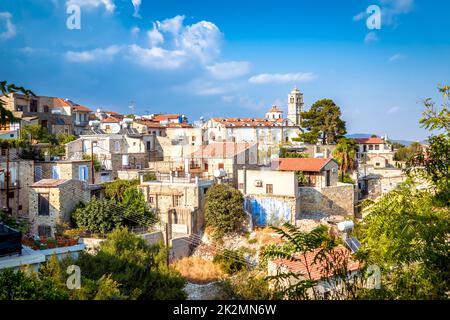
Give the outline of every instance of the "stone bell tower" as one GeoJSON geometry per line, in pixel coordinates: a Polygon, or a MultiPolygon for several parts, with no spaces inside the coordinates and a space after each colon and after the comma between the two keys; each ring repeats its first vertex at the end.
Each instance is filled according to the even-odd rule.
{"type": "Polygon", "coordinates": [[[289,93],[288,98],[288,113],[287,118],[293,122],[296,125],[300,126],[301,124],[301,112],[303,112],[303,106],[304,104],[303,99],[303,95],[297,87],[296,87],[289,93]]]}

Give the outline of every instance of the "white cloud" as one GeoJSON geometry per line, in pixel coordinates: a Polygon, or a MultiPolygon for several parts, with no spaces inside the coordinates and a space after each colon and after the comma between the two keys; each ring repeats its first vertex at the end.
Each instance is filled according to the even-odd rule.
{"type": "MultiPolygon", "coordinates": [[[[127,46],[114,46],[104,49],[100,48],[88,51],[78,52],[70,51],[66,53],[66,59],[75,62],[88,62],[100,59],[103,60],[109,60],[121,50],[130,61],[134,62],[146,67],[156,69],[166,69],[171,70],[176,69],[184,65],[188,62],[195,62],[205,65],[211,62],[220,53],[220,49],[222,33],[216,25],[207,21],[203,21],[187,26],[183,26],[184,16],[178,16],[162,21],[158,21],[153,24],[153,29],[147,32],[149,38],[150,46],[144,47],[134,44],[127,46]]],[[[131,34],[137,34],[140,30],[134,27],[131,34]]]]}
{"type": "Polygon", "coordinates": [[[203,21],[187,26],[183,26],[184,16],[178,16],[162,21],[158,21],[153,25],[153,29],[147,33],[150,40],[150,47],[146,49],[135,44],[130,46],[129,57],[137,61],[142,65],[159,69],[175,69],[182,66],[188,61],[197,61],[204,65],[208,63],[218,56],[220,49],[222,33],[216,25],[207,21],[203,21]],[[166,41],[166,36],[170,36],[172,41],[166,41]]]}
{"type": "Polygon", "coordinates": [[[164,38],[162,34],[162,33],[159,32],[155,23],[153,25],[153,29],[149,31],[148,30],[148,35],[150,42],[151,47],[156,46],[157,46],[160,44],[164,43],[164,38]]]}
{"type": "Polygon", "coordinates": [[[277,83],[300,82],[308,82],[316,80],[318,77],[317,75],[307,72],[309,73],[297,73],[275,74],[261,74],[253,76],[249,79],[249,82],[255,84],[277,83]]]}
{"type": "Polygon", "coordinates": [[[83,63],[97,61],[111,61],[115,55],[119,53],[122,48],[119,46],[114,45],[104,49],[100,48],[90,50],[77,52],[71,51],[66,52],[65,57],[68,61],[72,62],[83,63]]]}
{"type": "Polygon", "coordinates": [[[395,107],[390,107],[392,108],[388,109],[386,113],[389,114],[393,114],[398,112],[398,110],[399,112],[401,108],[397,106],[393,106],[395,107]]]}
{"type": "Polygon", "coordinates": [[[250,63],[245,61],[228,61],[230,62],[216,63],[206,67],[209,73],[215,78],[223,80],[235,78],[248,74],[250,71],[250,63]]]}
{"type": "Polygon", "coordinates": [[[379,40],[377,34],[375,32],[371,31],[372,32],[367,33],[365,37],[364,42],[367,44],[371,43],[376,42],[379,40]]]}
{"type": "MultiPolygon", "coordinates": [[[[413,10],[415,0],[378,0],[378,4],[380,5],[381,9],[381,27],[386,26],[396,26],[398,23],[398,16],[409,13],[413,10]]],[[[360,21],[368,17],[367,12],[363,11],[354,16],[353,17],[353,21],[360,21]]]]}
{"type": "Polygon", "coordinates": [[[133,61],[143,66],[152,68],[157,69],[176,69],[183,65],[186,60],[186,52],[179,50],[168,50],[158,47],[147,48],[143,48],[134,44],[128,47],[128,57],[133,61]]]}
{"type": "Polygon", "coordinates": [[[202,63],[206,63],[217,57],[220,52],[220,45],[222,34],[216,25],[207,21],[202,21],[186,27],[181,36],[181,47],[186,51],[198,57],[202,63]]]}
{"type": "Polygon", "coordinates": [[[362,12],[358,14],[353,17],[353,21],[359,21],[367,17],[367,13],[366,12],[362,12]]]}
{"type": "Polygon", "coordinates": [[[114,12],[115,8],[115,3],[114,5],[113,0],[67,0],[66,5],[66,6],[73,5],[78,5],[79,7],[90,8],[97,8],[101,6],[104,6],[107,11],[111,13],[114,12]]]}
{"type": "Polygon", "coordinates": [[[0,39],[2,40],[6,40],[12,38],[16,35],[16,27],[12,22],[12,17],[11,13],[7,12],[0,12],[0,32],[0,39]],[[3,20],[4,22],[4,31],[2,31],[3,29],[3,20]]]}
{"type": "Polygon", "coordinates": [[[140,19],[139,9],[142,2],[141,0],[131,0],[132,3],[134,8],[134,12],[133,16],[135,17],[139,17],[140,19]]]}
{"type": "Polygon", "coordinates": [[[133,27],[130,31],[133,36],[135,36],[140,32],[140,28],[136,26],[134,27],[133,27]]]}
{"type": "Polygon", "coordinates": [[[389,58],[390,63],[391,62],[394,62],[400,60],[402,60],[406,58],[407,57],[401,54],[397,53],[398,54],[395,54],[389,58]]]}
{"type": "Polygon", "coordinates": [[[175,36],[179,35],[180,31],[181,30],[183,26],[183,22],[185,18],[186,17],[184,15],[180,16],[180,15],[175,16],[175,17],[163,20],[162,22],[158,21],[156,22],[157,26],[157,28],[163,32],[170,33],[175,36]]]}

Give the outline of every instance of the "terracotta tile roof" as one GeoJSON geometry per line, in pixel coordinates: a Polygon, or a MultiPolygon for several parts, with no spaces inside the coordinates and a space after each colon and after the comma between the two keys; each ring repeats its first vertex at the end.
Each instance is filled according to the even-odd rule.
{"type": "Polygon", "coordinates": [[[101,123],[117,123],[121,122],[117,119],[113,117],[108,117],[110,118],[107,118],[103,120],[101,120],[101,123]]]}
{"type": "Polygon", "coordinates": [[[323,167],[328,163],[334,159],[316,158],[280,158],[274,160],[274,165],[281,171],[297,171],[316,172],[320,172],[323,167]]]}
{"type": "Polygon", "coordinates": [[[89,112],[92,112],[92,110],[84,106],[80,105],[74,105],[72,108],[73,111],[89,112]]]}
{"type": "Polygon", "coordinates": [[[194,127],[190,124],[186,123],[170,123],[166,126],[169,128],[192,128],[194,127]]]}
{"type": "Polygon", "coordinates": [[[121,117],[121,114],[117,112],[113,111],[104,111],[105,114],[110,115],[120,115],[121,117]]]}
{"type": "Polygon", "coordinates": [[[270,127],[289,126],[293,126],[289,124],[287,119],[281,119],[271,120],[263,118],[212,118],[212,121],[216,122],[221,125],[227,128],[240,127],[270,127]]]}
{"type": "Polygon", "coordinates": [[[283,112],[275,105],[270,108],[268,112],[283,112]]]}
{"type": "Polygon", "coordinates": [[[166,127],[160,124],[160,123],[149,120],[144,120],[140,119],[142,120],[136,120],[135,122],[139,124],[144,125],[150,128],[162,128],[166,127]]]}
{"type": "Polygon", "coordinates": [[[194,151],[185,157],[192,158],[215,158],[219,159],[224,158],[231,158],[248,149],[256,144],[243,143],[229,142],[216,142],[206,145],[198,146],[194,147],[194,151]]]}
{"type": "Polygon", "coordinates": [[[69,102],[61,98],[55,97],[51,99],[53,100],[53,106],[56,107],[69,107],[72,105],[69,102]]]}
{"type": "Polygon", "coordinates": [[[164,114],[160,115],[156,115],[152,120],[158,122],[170,119],[177,119],[182,115],[178,114],[164,114]]]}
{"type": "Polygon", "coordinates": [[[31,185],[31,187],[44,188],[50,188],[57,187],[69,181],[68,179],[43,179],[31,185]]]}
{"type": "Polygon", "coordinates": [[[372,138],[374,137],[369,137],[371,138],[361,138],[353,139],[359,144],[384,144],[385,142],[384,140],[378,137],[372,138]]]}
{"type": "MultiPolygon", "coordinates": [[[[314,280],[319,280],[333,276],[332,270],[326,270],[326,262],[318,259],[314,262],[315,258],[321,249],[315,249],[317,250],[306,252],[306,259],[299,253],[295,255],[296,260],[292,261],[285,259],[275,259],[271,261],[277,265],[277,266],[285,268],[290,272],[301,274],[307,279],[314,280]],[[307,266],[310,272],[310,276],[308,273],[307,266]]],[[[351,252],[343,246],[340,245],[334,248],[332,253],[328,255],[333,264],[335,262],[335,268],[343,267],[346,262],[348,272],[356,271],[360,269],[362,265],[351,257],[351,252]]]]}

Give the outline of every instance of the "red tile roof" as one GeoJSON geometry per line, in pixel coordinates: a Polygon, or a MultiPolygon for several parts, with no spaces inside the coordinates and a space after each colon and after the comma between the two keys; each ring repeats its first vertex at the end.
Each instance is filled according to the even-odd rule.
{"type": "Polygon", "coordinates": [[[353,139],[359,144],[384,144],[385,142],[384,140],[378,137],[372,137],[368,138],[361,138],[353,139]]]}
{"type": "Polygon", "coordinates": [[[70,180],[64,179],[43,179],[31,185],[31,187],[42,188],[50,188],[57,187],[69,181],[70,180]]]}
{"type": "Polygon", "coordinates": [[[53,100],[53,105],[56,107],[69,107],[72,105],[69,102],[61,98],[56,97],[52,98],[53,100]]]}
{"type": "Polygon", "coordinates": [[[92,112],[92,110],[84,106],[80,105],[74,105],[72,108],[73,111],[89,112],[92,112]]]}
{"type": "Polygon", "coordinates": [[[319,158],[280,158],[274,160],[274,165],[281,171],[295,171],[316,172],[320,172],[323,167],[331,161],[335,161],[333,159],[319,158]]]}
{"type": "Polygon", "coordinates": [[[142,120],[136,120],[135,122],[139,124],[147,126],[149,128],[162,128],[166,127],[160,124],[160,123],[149,120],[144,120],[140,119],[142,120]]]}
{"type": "Polygon", "coordinates": [[[170,123],[166,126],[169,128],[192,128],[194,127],[190,124],[186,123],[170,123]]]}
{"type": "Polygon", "coordinates": [[[275,106],[270,107],[272,108],[267,112],[282,112],[278,107],[274,105],[275,106]]]}
{"type": "Polygon", "coordinates": [[[113,117],[108,117],[110,118],[107,118],[103,120],[101,120],[101,123],[117,123],[121,122],[117,119],[113,117]]]}
{"type": "Polygon", "coordinates": [[[156,115],[152,120],[158,122],[170,119],[177,119],[182,115],[178,114],[164,114],[160,115],[156,115]]]}
{"type": "Polygon", "coordinates": [[[227,128],[240,127],[272,127],[289,126],[296,127],[288,124],[287,119],[281,119],[271,120],[263,118],[212,118],[212,121],[216,122],[221,125],[227,128]]]}
{"type": "MultiPolygon", "coordinates": [[[[317,250],[306,252],[306,260],[303,254],[297,253],[295,256],[296,260],[292,261],[285,259],[275,259],[271,261],[277,265],[277,266],[286,268],[290,272],[301,274],[307,279],[314,280],[319,280],[333,276],[332,270],[327,270],[325,261],[318,259],[313,263],[320,249],[315,249],[317,250]],[[310,276],[308,273],[308,268],[310,272],[310,276]]],[[[330,260],[336,269],[341,268],[347,265],[348,272],[350,272],[359,270],[362,264],[357,261],[352,259],[350,251],[340,244],[337,247],[333,249],[331,254],[329,253],[330,260]]]]}

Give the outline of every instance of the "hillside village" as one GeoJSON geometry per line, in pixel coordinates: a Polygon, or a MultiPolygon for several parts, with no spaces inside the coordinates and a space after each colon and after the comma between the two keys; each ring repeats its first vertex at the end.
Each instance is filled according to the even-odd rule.
{"type": "MultiPolygon", "coordinates": [[[[317,251],[307,251],[302,263],[280,257],[267,260],[265,268],[257,268],[267,247],[281,245],[286,238],[272,227],[284,229],[288,224],[305,234],[324,225],[340,244],[329,253],[349,260],[347,271],[352,275],[363,267],[355,257],[361,245],[353,225],[365,219],[363,201],[375,201],[405,182],[404,161],[397,152],[401,147],[386,136],[375,136],[356,139],[337,137],[331,141],[302,139],[302,134],[310,132],[308,120],[303,118],[305,111],[303,92],[296,88],[287,94],[287,115],[277,106],[268,106],[266,113],[247,118],[230,117],[193,120],[182,114],[162,114],[128,115],[83,105],[69,99],[54,97],[27,95],[17,92],[1,97],[5,108],[13,113],[14,121],[7,119],[0,129],[1,148],[0,167],[0,205],[6,217],[0,227],[12,236],[8,245],[1,245],[0,269],[29,266],[36,271],[53,256],[76,256],[85,251],[96,251],[111,230],[89,227],[110,213],[127,222],[130,231],[152,245],[162,242],[169,248],[167,263],[175,267],[189,282],[185,289],[190,299],[207,299],[220,297],[224,293],[213,285],[225,275],[214,266],[220,258],[244,264],[264,275],[275,276],[280,272],[291,272],[304,275],[308,264],[312,264],[317,251]],[[223,234],[220,240],[208,224],[211,193],[217,186],[242,198],[242,216],[238,229],[223,234]],[[96,202],[106,202],[101,212],[92,211],[92,218],[83,217],[83,208],[96,208],[96,202]],[[111,196],[111,188],[133,188],[133,197],[124,196],[119,192],[111,196]],[[116,198],[124,202],[122,207],[106,206],[116,198]],[[12,220],[19,221],[15,226],[26,225],[28,229],[21,229],[5,223],[12,220]],[[134,209],[135,199],[143,199],[144,203],[134,209]],[[210,277],[196,274],[212,271],[210,277]]],[[[308,278],[319,281],[316,292],[327,298],[331,290],[319,267],[308,278]]],[[[428,145],[417,145],[424,153],[428,145]]]]}

